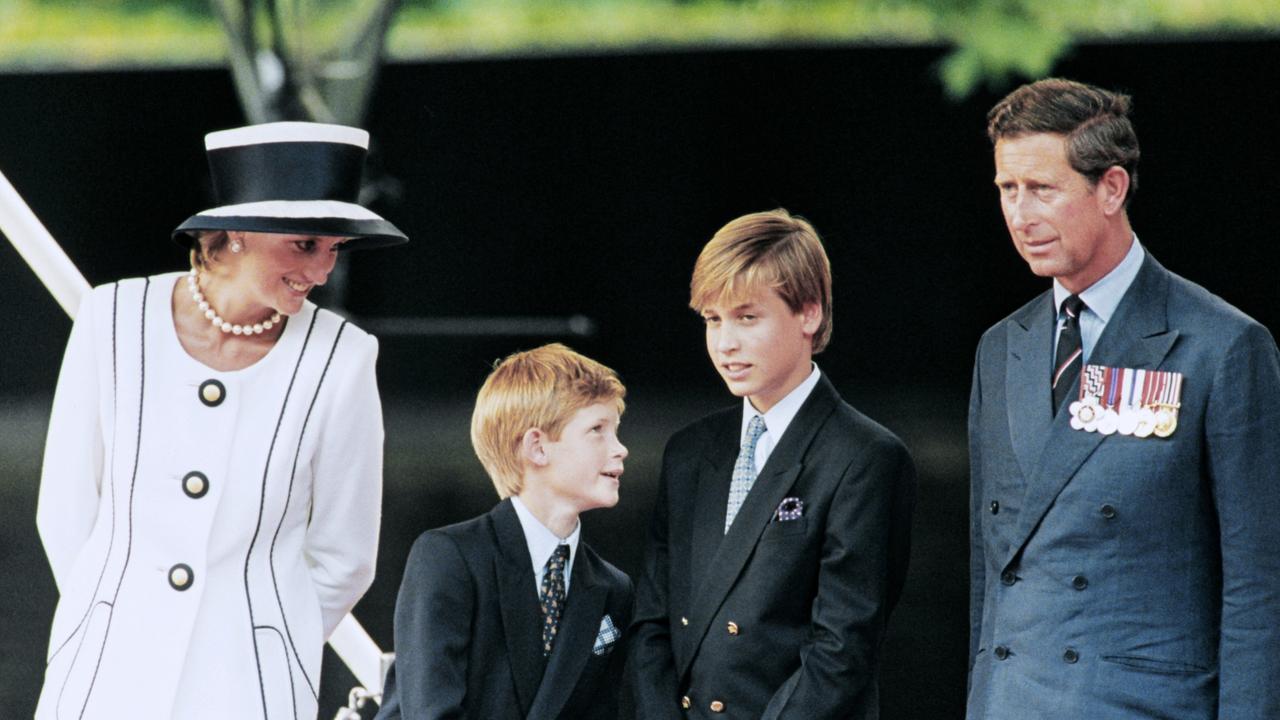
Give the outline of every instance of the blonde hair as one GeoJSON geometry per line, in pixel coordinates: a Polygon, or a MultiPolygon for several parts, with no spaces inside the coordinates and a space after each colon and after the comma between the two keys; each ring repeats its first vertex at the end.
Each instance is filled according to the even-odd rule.
{"type": "Polygon", "coordinates": [[[519,494],[523,488],[521,449],[522,438],[529,429],[537,428],[554,441],[559,439],[563,427],[578,410],[595,404],[612,402],[620,414],[625,410],[625,388],[613,370],[558,343],[553,343],[532,350],[514,353],[495,365],[479,391],[471,422],[471,441],[475,451],[501,498],[519,494]]]}
{"type": "Polygon", "coordinates": [[[702,250],[695,264],[690,286],[690,307],[698,312],[721,301],[742,299],[763,288],[775,290],[793,313],[800,313],[806,304],[817,303],[822,309],[822,320],[812,339],[813,353],[821,352],[828,344],[832,331],[832,303],[830,263],[817,232],[808,221],[780,209],[744,215],[731,221],[719,230],[702,250]]]}

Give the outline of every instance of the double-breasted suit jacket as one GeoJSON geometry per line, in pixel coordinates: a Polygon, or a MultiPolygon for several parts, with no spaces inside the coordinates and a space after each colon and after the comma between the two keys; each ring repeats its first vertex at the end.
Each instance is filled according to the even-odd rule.
{"type": "Polygon", "coordinates": [[[723,526],[734,461],[739,451],[742,405],[713,414],[677,432],[667,444],[637,599],[629,666],[639,718],[878,718],[877,674],[885,625],[901,590],[908,561],[910,518],[914,500],[914,467],[904,446],[895,436],[845,403],[824,375],[779,439],[726,535],[723,526]]]}
{"type": "Polygon", "coordinates": [[[213,371],[185,353],[173,325],[171,294],[182,273],[112,283],[93,290],[81,306],[68,343],[53,405],[39,494],[38,525],[60,595],[53,621],[37,718],[315,718],[323,641],[372,581],[380,514],[383,429],[374,373],[377,341],[340,318],[309,303],[289,320],[273,349],[253,366],[234,372],[213,371]]]}
{"type": "Polygon", "coordinates": [[[543,617],[531,571],[532,563],[523,529],[510,500],[504,500],[486,515],[420,535],[410,552],[397,601],[394,628],[396,658],[389,674],[379,720],[458,718],[478,720],[616,720],[625,654],[621,635],[631,618],[633,598],[632,580],[580,541],[572,564],[569,589],[550,658],[543,658],[541,641],[543,617]]]}
{"type": "Polygon", "coordinates": [[[1280,718],[1280,390],[1280,364],[1274,340],[1263,327],[1203,289],[1167,271],[1148,255],[1087,360],[1090,365],[1182,372],[1181,406],[1172,436],[1148,438],[1072,430],[1067,409],[1053,414],[1049,389],[1055,326],[1052,292],[1044,294],[987,331],[978,349],[969,416],[972,472],[970,718],[1165,718],[1173,720],[1280,718]]]}

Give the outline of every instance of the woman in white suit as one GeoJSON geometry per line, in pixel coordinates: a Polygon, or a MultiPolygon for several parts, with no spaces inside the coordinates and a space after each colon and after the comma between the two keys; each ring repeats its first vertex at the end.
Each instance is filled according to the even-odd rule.
{"type": "Polygon", "coordinates": [[[60,593],[36,718],[315,718],[323,642],[372,582],[380,515],[383,429],[374,371],[377,345],[375,338],[306,300],[310,289],[325,282],[340,249],[389,245],[408,241],[392,224],[355,203],[369,138],[361,129],[309,123],[274,123],[212,133],[205,141],[219,206],[188,218],[173,235],[190,249],[191,271],[124,280],[96,288],[84,302],[71,332],[54,401],[41,480],[37,524],[60,593]]]}

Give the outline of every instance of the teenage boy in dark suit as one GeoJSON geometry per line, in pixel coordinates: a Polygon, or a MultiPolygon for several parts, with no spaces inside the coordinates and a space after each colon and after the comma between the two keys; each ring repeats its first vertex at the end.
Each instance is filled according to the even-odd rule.
{"type": "Polygon", "coordinates": [[[638,718],[877,718],[880,651],[885,626],[902,586],[908,561],[910,520],[914,499],[914,467],[905,447],[895,436],[845,403],[811,359],[827,345],[831,331],[831,281],[829,261],[811,224],[778,210],[739,217],[721,229],[702,251],[693,271],[690,305],[705,320],[707,350],[714,365],[741,405],[710,415],[677,432],[667,444],[640,585],[629,657],[638,718]]]}
{"type": "Polygon", "coordinates": [[[478,395],[471,428],[473,446],[503,500],[489,513],[462,523],[424,533],[411,549],[397,603],[394,630],[396,656],[378,718],[503,720],[510,719],[615,719],[623,664],[622,635],[632,615],[633,589],[630,579],[579,540],[579,515],[589,509],[615,506],[626,450],[616,435],[626,390],[612,370],[557,343],[507,357],[490,375],[478,395]]]}

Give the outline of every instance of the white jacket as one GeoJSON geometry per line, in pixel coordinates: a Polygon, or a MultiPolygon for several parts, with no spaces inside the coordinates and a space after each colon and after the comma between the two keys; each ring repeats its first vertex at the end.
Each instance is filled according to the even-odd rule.
{"type": "Polygon", "coordinates": [[[87,296],[71,332],[56,391],[44,459],[36,522],[60,593],[36,718],[315,718],[323,642],[372,582],[380,518],[383,430],[374,370],[378,344],[372,336],[310,303],[290,319],[275,347],[252,367],[230,373],[211,370],[183,351],[174,328],[171,299],[180,272],[104,285],[87,296]]]}

